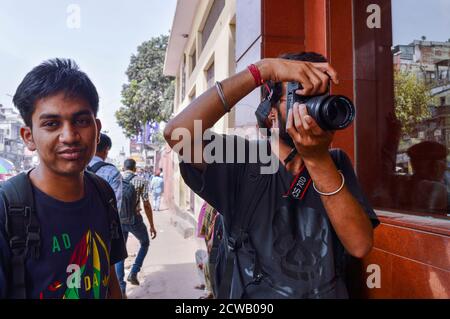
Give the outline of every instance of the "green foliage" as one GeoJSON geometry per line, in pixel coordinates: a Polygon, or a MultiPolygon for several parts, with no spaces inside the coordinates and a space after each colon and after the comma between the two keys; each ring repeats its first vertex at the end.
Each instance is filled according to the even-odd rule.
{"type": "Polygon", "coordinates": [[[418,80],[415,74],[399,71],[395,71],[394,76],[395,109],[396,116],[403,126],[403,133],[410,134],[413,132],[417,124],[431,117],[431,113],[429,107],[433,100],[428,87],[423,83],[418,80]]]}
{"type": "Polygon", "coordinates": [[[124,133],[127,138],[131,138],[133,136],[138,135],[136,134],[142,130],[141,118],[139,116],[138,108],[135,106],[131,106],[129,107],[121,107],[115,114],[117,121],[118,125],[123,128],[124,133]]]}
{"type": "Polygon", "coordinates": [[[168,41],[168,36],[162,35],[142,43],[137,50],[137,54],[131,56],[130,63],[126,72],[129,82],[123,85],[122,92],[122,106],[116,113],[117,122],[123,129],[126,136],[130,137],[137,134],[146,123],[150,123],[164,121],[168,120],[173,108],[174,84],[173,78],[162,75],[166,48],[168,41]]]}

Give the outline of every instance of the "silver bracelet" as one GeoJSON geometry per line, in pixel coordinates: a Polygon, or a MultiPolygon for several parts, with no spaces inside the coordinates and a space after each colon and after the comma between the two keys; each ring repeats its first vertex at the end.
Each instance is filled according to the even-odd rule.
{"type": "Polygon", "coordinates": [[[221,100],[226,114],[227,113],[230,111],[230,108],[225,98],[225,97],[222,86],[220,82],[216,81],[215,85],[216,87],[216,89],[221,100]]]}
{"type": "Polygon", "coordinates": [[[329,193],[325,193],[321,192],[318,190],[317,189],[313,181],[313,184],[312,182],[314,190],[319,194],[325,196],[331,196],[336,194],[341,191],[344,186],[345,182],[345,178],[341,171],[338,171],[342,178],[342,183],[339,188],[335,191],[329,193]]]}

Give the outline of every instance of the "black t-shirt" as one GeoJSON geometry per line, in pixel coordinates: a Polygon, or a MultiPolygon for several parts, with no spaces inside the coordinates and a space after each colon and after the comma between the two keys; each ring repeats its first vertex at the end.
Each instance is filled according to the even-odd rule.
{"type": "MultiPolygon", "coordinates": [[[[127,254],[122,234],[119,228],[119,239],[111,239],[110,224],[110,218],[99,192],[89,179],[85,177],[85,197],[75,202],[63,202],[49,196],[37,188],[33,186],[37,216],[41,230],[41,243],[40,256],[38,260],[29,257],[26,261],[26,271],[27,297],[35,299],[56,299],[106,298],[110,275],[110,266],[126,258],[127,254]]],[[[0,298],[6,298],[11,280],[10,263],[11,254],[5,231],[5,214],[3,200],[0,195],[0,298]]],[[[118,214],[116,222],[120,225],[118,214]]]]}
{"type": "MultiPolygon", "coordinates": [[[[235,262],[231,293],[231,298],[240,298],[244,295],[251,298],[347,298],[348,296],[343,276],[346,253],[330,222],[319,195],[311,186],[301,201],[283,197],[289,189],[294,177],[280,162],[278,171],[270,175],[260,175],[260,168],[264,165],[257,161],[253,163],[247,161],[251,158],[247,154],[245,163],[216,162],[208,164],[203,172],[184,162],[180,162],[180,171],[187,185],[222,214],[227,236],[231,233],[232,224],[246,215],[251,220],[247,228],[251,241],[251,245],[244,245],[238,252],[238,262],[235,262]],[[258,285],[253,280],[253,272],[255,265],[255,255],[262,267],[263,279],[258,285]],[[262,186],[257,186],[262,177],[262,186]]],[[[346,186],[362,206],[375,227],[380,223],[364,196],[359,186],[350,160],[342,150],[331,150],[330,152],[337,167],[344,174],[346,186]]],[[[214,135],[226,145],[232,139],[237,140],[242,139],[235,136],[214,135]]],[[[251,142],[245,141],[246,151],[250,149],[251,142]]],[[[263,146],[270,151],[270,145],[264,141],[263,146]]],[[[277,159],[272,153],[272,160],[277,159]]],[[[224,154],[229,153],[229,147],[224,154]]]]}

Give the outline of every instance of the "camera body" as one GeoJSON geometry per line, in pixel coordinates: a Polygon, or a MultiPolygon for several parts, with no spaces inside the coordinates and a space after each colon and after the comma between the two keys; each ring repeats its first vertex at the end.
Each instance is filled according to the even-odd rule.
{"type": "Polygon", "coordinates": [[[298,82],[288,82],[287,87],[287,100],[286,115],[296,102],[306,105],[308,113],[317,123],[323,130],[329,131],[340,130],[346,128],[353,122],[355,115],[355,108],[352,102],[347,97],[340,95],[330,95],[328,94],[312,96],[304,96],[294,93],[303,87],[298,82]]]}

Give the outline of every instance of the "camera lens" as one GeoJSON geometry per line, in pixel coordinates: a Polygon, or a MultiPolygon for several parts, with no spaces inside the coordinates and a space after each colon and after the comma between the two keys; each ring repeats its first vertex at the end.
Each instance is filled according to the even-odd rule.
{"type": "Polygon", "coordinates": [[[331,122],[335,122],[335,121],[338,116],[338,112],[336,108],[335,102],[330,102],[334,104],[331,108],[330,106],[326,111],[326,115],[329,121],[331,122]]]}
{"type": "Polygon", "coordinates": [[[320,107],[321,111],[321,118],[327,127],[332,130],[336,130],[343,129],[350,125],[354,118],[355,114],[355,110],[353,105],[351,101],[347,98],[343,96],[335,95],[331,95],[326,99],[320,107]]]}

